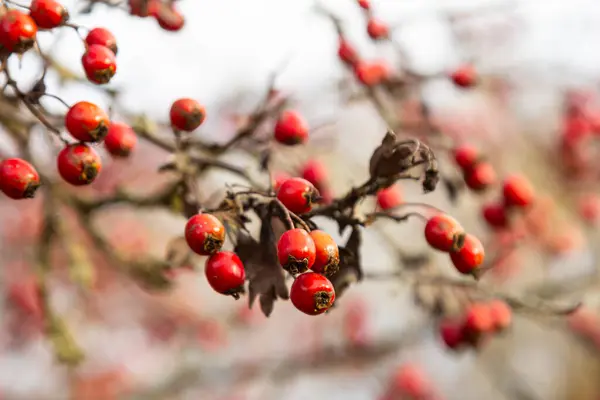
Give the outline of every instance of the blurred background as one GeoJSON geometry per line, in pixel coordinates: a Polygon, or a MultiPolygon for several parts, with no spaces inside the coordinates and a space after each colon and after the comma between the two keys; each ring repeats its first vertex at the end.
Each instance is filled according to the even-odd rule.
{"type": "MultiPolygon", "coordinates": [[[[598,89],[600,74],[600,5],[599,1],[479,0],[450,1],[371,0],[373,15],[390,27],[389,39],[375,41],[367,35],[365,13],[354,0],[266,0],[176,1],[186,23],[178,32],[166,32],[153,19],[132,16],[124,4],[94,4],[90,13],[79,14],[90,2],[63,0],[75,23],[88,27],[108,28],[118,40],[118,71],[110,84],[100,87],[85,81],[80,59],[85,48],[75,30],[64,28],[38,34],[39,48],[55,62],[47,74],[48,91],[71,104],[85,99],[111,111],[112,119],[152,122],[157,129],[168,123],[170,103],[181,97],[192,97],[206,106],[207,119],[193,136],[212,143],[228,141],[265,95],[272,72],[278,71],[275,88],[313,127],[307,146],[277,149],[273,169],[298,176],[310,159],[325,164],[334,197],[367,179],[369,158],[384,136],[390,121],[338,57],[339,38],[331,19],[317,9],[317,3],[341,21],[346,37],[365,59],[387,64],[393,76],[408,77],[399,91],[387,91],[387,115],[416,126],[423,123],[422,106],[448,141],[436,150],[443,176],[458,187],[454,202],[444,187],[425,195],[418,182],[400,182],[402,202],[424,202],[450,213],[484,242],[488,258],[498,261],[480,283],[505,298],[535,298],[555,305],[584,301],[584,307],[568,317],[539,312],[515,312],[511,329],[480,348],[453,352],[441,340],[433,304],[440,291],[392,278],[394,272],[412,263],[457,275],[444,255],[428,249],[420,219],[399,224],[383,220],[364,230],[361,259],[365,272],[386,279],[367,279],[351,286],[326,316],[309,317],[296,311],[289,301],[277,301],[268,319],[257,306],[214,293],[205,280],[202,257],[194,257],[195,269],[177,270],[170,291],[145,290],[111,265],[64,211],[65,233],[87,255],[74,263],[68,250],[57,248],[48,282],[49,302],[71,332],[62,347],[79,351],[86,356],[78,365],[67,365],[56,358],[56,343],[45,331],[35,281],[35,254],[48,196],[19,202],[0,196],[0,399],[30,400],[195,399],[241,400],[370,399],[600,399],[600,317],[598,313],[598,219],[600,215],[598,89]],[[493,166],[499,180],[518,171],[535,186],[537,205],[511,229],[494,230],[482,215],[482,207],[500,195],[499,186],[482,193],[466,189],[448,146],[467,142],[476,146],[493,166]],[[476,68],[477,86],[464,90],[448,76],[468,63],[476,68]],[[584,137],[573,150],[564,143],[573,136],[584,137]],[[429,395],[419,395],[417,386],[429,388],[429,395]]],[[[115,250],[135,258],[147,254],[164,259],[169,241],[182,234],[186,219],[161,208],[144,208],[119,204],[99,210],[93,222],[115,250]]],[[[117,160],[103,152],[103,172],[92,186],[76,190],[93,200],[123,188],[137,196],[147,196],[168,179],[155,170],[169,159],[169,154],[142,138],[131,157],[117,160]]],[[[43,72],[42,59],[33,51],[8,60],[12,75],[21,88],[30,88],[43,72]]],[[[247,183],[241,176],[213,169],[201,178],[200,197],[208,202],[223,198],[226,185],[247,183]]],[[[51,136],[39,125],[30,129],[30,148],[37,165],[56,177],[51,136]]],[[[252,172],[265,183],[252,152],[242,147],[223,154],[220,159],[252,172]]],[[[0,136],[1,155],[19,154],[6,127],[0,136]]],[[[48,97],[41,102],[51,115],[65,113],[62,104],[48,97]]],[[[316,222],[342,244],[345,239],[330,220],[316,222]]],[[[374,197],[362,205],[368,210],[376,206],[374,197]]]]}

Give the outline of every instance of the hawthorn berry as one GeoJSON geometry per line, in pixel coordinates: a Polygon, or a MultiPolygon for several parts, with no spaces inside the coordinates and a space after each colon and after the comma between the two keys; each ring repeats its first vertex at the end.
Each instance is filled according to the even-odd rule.
{"type": "Polygon", "coordinates": [[[205,267],[205,273],[208,283],[216,292],[227,295],[231,295],[237,298],[239,297],[239,293],[243,291],[243,286],[245,279],[245,272],[243,264],[238,255],[233,252],[227,251],[219,251],[208,258],[205,267]]]}
{"type": "Polygon", "coordinates": [[[389,187],[378,191],[376,196],[377,200],[377,205],[383,210],[389,210],[398,206],[402,203],[402,192],[400,186],[396,185],[393,185],[389,187]]]}
{"type": "Polygon", "coordinates": [[[499,203],[490,203],[483,206],[482,213],[483,217],[488,224],[489,225],[494,228],[505,228],[508,224],[508,218],[506,210],[503,204],[499,203]]]}
{"type": "Polygon", "coordinates": [[[306,213],[312,209],[312,204],[319,200],[319,193],[313,184],[302,178],[290,178],[282,183],[277,192],[277,197],[287,209],[294,213],[299,214],[306,213]]]}
{"type": "Polygon", "coordinates": [[[496,331],[501,331],[507,328],[511,325],[512,319],[512,310],[506,302],[502,300],[492,300],[488,305],[492,319],[493,323],[493,329],[496,331]]]}
{"type": "Polygon", "coordinates": [[[478,345],[482,336],[494,330],[494,322],[489,305],[482,303],[471,303],[465,313],[463,327],[463,333],[467,341],[474,345],[478,345]]]}
{"type": "Polygon", "coordinates": [[[486,162],[480,162],[475,164],[470,168],[464,170],[463,175],[466,185],[471,189],[475,191],[482,191],[491,185],[495,183],[496,179],[496,173],[492,165],[486,162]]]}
{"type": "Polygon", "coordinates": [[[444,319],[440,324],[439,328],[441,337],[447,347],[454,350],[459,348],[464,342],[463,326],[462,321],[454,319],[444,319]]]}
{"type": "Polygon", "coordinates": [[[527,207],[534,201],[534,190],[528,179],[521,175],[513,175],[505,178],[503,185],[503,195],[506,206],[527,207]]]}
{"type": "Polygon", "coordinates": [[[458,251],[449,253],[453,263],[457,270],[463,274],[471,274],[483,263],[485,255],[485,251],[483,246],[479,240],[474,236],[470,234],[464,234],[463,245],[458,251]]]}
{"type": "Polygon", "coordinates": [[[365,10],[369,10],[370,8],[370,0],[357,0],[357,2],[360,7],[365,10]]]}
{"type": "Polygon", "coordinates": [[[429,219],[425,227],[425,238],[430,246],[438,250],[446,252],[456,252],[462,248],[465,237],[462,226],[453,218],[445,214],[439,214],[429,219]]]}
{"type": "Polygon", "coordinates": [[[37,26],[32,17],[18,10],[13,9],[6,12],[0,19],[0,44],[9,52],[21,54],[27,51],[34,45],[37,32],[37,26]]]}
{"type": "Polygon", "coordinates": [[[293,275],[305,272],[314,265],[316,258],[316,248],[314,240],[309,233],[302,229],[290,229],[282,234],[277,244],[277,254],[280,265],[287,271],[293,275]]]}
{"type": "Polygon", "coordinates": [[[463,169],[469,169],[479,161],[480,156],[479,152],[475,147],[468,144],[462,144],[454,149],[454,158],[458,166],[463,169]]]}
{"type": "Polygon", "coordinates": [[[65,117],[65,127],[74,138],[83,142],[97,142],[103,140],[107,135],[111,123],[107,114],[99,107],[95,104],[85,101],[81,101],[70,107],[65,117]]]}
{"type": "Polygon", "coordinates": [[[329,279],[320,274],[312,272],[307,272],[296,277],[290,289],[290,298],[294,306],[303,313],[310,315],[318,315],[327,311],[333,304],[335,300],[335,291],[333,286],[329,279]]]}
{"type": "Polygon", "coordinates": [[[303,167],[302,172],[302,178],[313,184],[318,190],[326,186],[329,178],[327,168],[324,163],[318,160],[314,159],[306,162],[303,167]]]}
{"type": "Polygon", "coordinates": [[[104,146],[111,155],[117,157],[128,157],[137,144],[137,137],[133,129],[127,124],[119,122],[111,122],[108,133],[104,139],[104,146]]]}
{"type": "Polygon", "coordinates": [[[600,221],[600,196],[593,194],[588,194],[579,198],[579,213],[586,223],[594,225],[600,221]]]}
{"type": "Polygon", "coordinates": [[[188,246],[196,253],[200,255],[210,255],[220,250],[224,243],[226,234],[224,226],[220,220],[211,214],[198,214],[191,217],[188,221],[185,228],[185,236],[188,246]]]}
{"type": "Polygon", "coordinates": [[[389,33],[389,29],[387,25],[381,21],[371,18],[367,24],[367,32],[370,37],[374,40],[380,40],[388,37],[389,33]]]}
{"type": "Polygon", "coordinates": [[[153,15],[161,28],[165,30],[174,32],[182,29],[185,23],[185,19],[181,13],[173,7],[167,5],[159,4],[156,9],[155,13],[153,15]]]}
{"type": "Polygon", "coordinates": [[[273,182],[272,183],[274,191],[277,192],[283,183],[287,180],[291,178],[291,175],[285,172],[279,171],[281,172],[276,172],[274,173],[272,178],[273,182]]]}
{"type": "Polygon", "coordinates": [[[340,39],[338,49],[338,56],[342,62],[346,64],[351,66],[356,64],[359,60],[358,54],[353,46],[347,41],[343,39],[340,39]]]}
{"type": "Polygon", "coordinates": [[[304,143],[308,140],[309,132],[309,128],[308,124],[301,114],[293,110],[284,110],[276,122],[274,130],[274,137],[276,141],[282,144],[291,146],[304,143]]]}
{"type": "Polygon", "coordinates": [[[108,30],[102,27],[98,27],[91,30],[86,37],[85,40],[88,46],[97,45],[106,47],[112,51],[116,55],[118,51],[117,41],[113,34],[108,30]]]}
{"type": "Polygon", "coordinates": [[[7,196],[12,199],[16,199],[33,198],[38,188],[41,186],[39,174],[31,164],[23,159],[15,158],[11,158],[0,161],[0,190],[7,196]]]}
{"type": "Polygon", "coordinates": [[[150,16],[156,16],[157,13],[160,6],[160,0],[129,0],[128,3],[129,3],[130,13],[132,15],[144,18],[150,16]]]}
{"type": "Polygon", "coordinates": [[[326,232],[319,230],[314,230],[310,232],[310,237],[313,239],[315,247],[315,261],[311,268],[312,271],[323,274],[326,276],[330,276],[336,273],[339,267],[339,263],[340,259],[338,246],[332,237],[326,232]]]}
{"type": "Polygon", "coordinates": [[[389,67],[382,62],[359,62],[354,65],[354,74],[357,80],[362,84],[368,87],[376,86],[384,81],[389,78],[390,72],[389,67]]]}
{"type": "Polygon", "coordinates": [[[33,0],[30,5],[30,16],[35,22],[38,28],[47,29],[52,29],[64,25],[69,18],[68,10],[59,2],[55,0],[33,0]]]}
{"type": "Polygon", "coordinates": [[[91,147],[83,143],[69,144],[60,152],[57,158],[57,164],[59,173],[64,180],[74,186],[81,186],[91,184],[96,178],[101,171],[102,166],[101,159],[97,152],[91,147]]]}
{"type": "Polygon", "coordinates": [[[170,121],[173,128],[181,131],[190,132],[198,128],[204,121],[206,117],[206,112],[204,107],[195,100],[188,98],[182,98],[175,101],[172,105],[170,111],[170,121]]]}
{"type": "Polygon", "coordinates": [[[395,390],[399,391],[401,395],[416,399],[426,399],[433,395],[433,389],[432,384],[421,367],[415,364],[404,364],[397,370],[392,378],[392,386],[395,390]]]}
{"type": "Polygon", "coordinates": [[[89,46],[81,59],[84,70],[89,81],[96,84],[106,84],[113,78],[117,70],[115,53],[110,48],[100,45],[95,44],[89,46]]]}
{"type": "Polygon", "coordinates": [[[468,88],[472,87],[476,85],[478,80],[477,73],[475,69],[472,65],[467,64],[459,67],[449,75],[456,86],[463,88],[468,88]]]}

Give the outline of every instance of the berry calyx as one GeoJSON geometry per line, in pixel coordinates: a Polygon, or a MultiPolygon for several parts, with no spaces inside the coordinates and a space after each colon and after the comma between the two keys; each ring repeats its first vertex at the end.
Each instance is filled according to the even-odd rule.
{"type": "Polygon", "coordinates": [[[104,139],[104,145],[107,151],[114,157],[128,157],[137,144],[137,137],[133,129],[127,124],[119,122],[111,122],[108,133],[104,139]]]}
{"type": "Polygon", "coordinates": [[[156,9],[154,16],[157,22],[162,29],[173,32],[181,30],[185,24],[185,20],[183,15],[177,10],[172,6],[165,5],[163,4],[159,4],[156,9]]]}
{"type": "Polygon", "coordinates": [[[401,188],[397,185],[393,185],[389,187],[378,191],[376,196],[377,200],[377,205],[384,211],[392,209],[400,205],[403,201],[401,188]]]}
{"type": "Polygon", "coordinates": [[[331,276],[337,272],[339,268],[339,263],[340,259],[339,254],[339,249],[337,244],[329,234],[320,230],[314,230],[310,232],[310,237],[313,239],[315,247],[315,261],[311,268],[312,271],[323,274],[326,276],[331,276]]]}
{"type": "Polygon", "coordinates": [[[175,101],[172,105],[170,111],[170,121],[173,128],[181,131],[190,132],[195,130],[204,122],[206,115],[205,108],[195,100],[188,98],[182,98],[175,101]]]}
{"type": "Polygon", "coordinates": [[[116,55],[118,51],[117,41],[114,35],[108,30],[104,28],[98,27],[91,30],[86,37],[85,40],[88,46],[97,45],[106,47],[112,51],[116,55]]]}
{"type": "Polygon", "coordinates": [[[463,169],[469,169],[479,161],[480,157],[479,151],[475,147],[468,144],[462,144],[454,149],[454,158],[458,166],[463,169]]]}
{"type": "Polygon", "coordinates": [[[83,142],[97,142],[103,140],[109,131],[110,123],[108,115],[99,107],[95,104],[86,101],[82,101],[75,104],[70,108],[65,117],[65,127],[74,138],[83,142]]]}
{"type": "Polygon", "coordinates": [[[238,255],[229,251],[219,251],[211,256],[206,262],[205,267],[205,275],[210,286],[218,293],[226,295],[230,295],[237,299],[239,297],[239,293],[243,292],[243,287],[245,279],[245,272],[243,264],[238,255]]]}
{"type": "Polygon", "coordinates": [[[292,275],[296,275],[304,272],[311,268],[315,262],[316,258],[316,247],[313,238],[304,229],[291,229],[282,234],[277,244],[277,252],[278,260],[281,266],[292,275]]]}
{"type": "Polygon", "coordinates": [[[425,227],[425,238],[430,246],[438,250],[445,252],[456,252],[462,248],[465,237],[462,227],[455,219],[445,214],[439,214],[429,219],[425,227]]]}
{"type": "Polygon", "coordinates": [[[456,86],[463,88],[468,88],[472,87],[476,85],[478,80],[477,73],[474,66],[468,64],[459,67],[449,75],[456,86]]]}
{"type": "Polygon", "coordinates": [[[485,255],[485,251],[483,246],[479,240],[474,236],[470,234],[465,234],[462,248],[450,254],[451,260],[458,271],[463,274],[471,274],[483,263],[485,255]]]}
{"type": "Polygon", "coordinates": [[[290,298],[294,306],[303,313],[310,315],[318,315],[327,311],[333,304],[335,300],[335,291],[331,282],[324,276],[320,274],[312,272],[307,272],[296,277],[290,289],[290,298]]]}
{"type": "Polygon", "coordinates": [[[389,34],[389,29],[387,25],[381,21],[372,18],[368,21],[367,28],[367,32],[370,37],[374,40],[379,40],[387,38],[389,34]]]}
{"type": "Polygon", "coordinates": [[[535,195],[534,189],[528,179],[521,175],[513,175],[505,178],[503,185],[503,195],[506,206],[525,207],[529,206],[533,202],[535,195]]]}
{"type": "Polygon", "coordinates": [[[198,214],[191,217],[188,221],[185,228],[185,238],[188,245],[194,252],[200,255],[210,255],[219,251],[223,245],[225,240],[225,228],[221,221],[212,214],[198,214]]]}
{"type": "Polygon", "coordinates": [[[35,38],[37,33],[37,26],[32,17],[20,11],[12,9],[6,12],[0,19],[0,44],[10,52],[21,54],[32,48],[35,42],[35,38]]]}
{"type": "Polygon", "coordinates": [[[30,5],[30,16],[35,22],[38,28],[47,29],[52,29],[63,25],[69,20],[69,15],[65,7],[57,1],[53,0],[33,0],[30,5]]]}
{"type": "Polygon", "coordinates": [[[480,162],[465,170],[463,175],[466,185],[471,189],[475,191],[483,191],[488,187],[496,182],[496,173],[492,165],[486,162],[480,162]]]}
{"type": "Polygon", "coordinates": [[[74,186],[81,186],[91,184],[96,178],[101,171],[102,166],[100,157],[96,151],[91,147],[83,143],[79,143],[66,146],[59,154],[57,158],[57,164],[59,173],[64,180],[74,186]]]}
{"type": "Polygon", "coordinates": [[[489,225],[494,228],[505,228],[508,224],[508,218],[506,210],[503,204],[499,203],[490,203],[483,206],[482,213],[483,217],[488,224],[489,225]]]}
{"type": "Polygon", "coordinates": [[[277,193],[277,197],[287,209],[294,213],[299,214],[305,213],[311,210],[313,203],[317,201],[319,197],[319,193],[313,184],[302,178],[290,178],[282,183],[277,193]]]}
{"type": "Polygon", "coordinates": [[[117,70],[115,53],[110,48],[100,45],[95,44],[88,46],[87,50],[81,59],[84,70],[89,81],[96,84],[106,84],[113,78],[117,70]]]}
{"type": "Polygon", "coordinates": [[[0,161],[0,190],[7,196],[12,199],[18,199],[33,198],[38,188],[41,186],[39,174],[31,164],[23,159],[15,158],[11,158],[0,161]]]}
{"type": "Polygon", "coordinates": [[[282,144],[290,146],[304,143],[308,140],[309,130],[308,124],[302,116],[302,115],[293,110],[285,110],[279,117],[275,125],[274,132],[274,137],[276,141],[282,144]]]}
{"type": "Polygon", "coordinates": [[[359,57],[357,52],[353,46],[347,41],[343,39],[340,39],[338,49],[338,56],[342,62],[348,65],[353,66],[359,61],[359,57]]]}

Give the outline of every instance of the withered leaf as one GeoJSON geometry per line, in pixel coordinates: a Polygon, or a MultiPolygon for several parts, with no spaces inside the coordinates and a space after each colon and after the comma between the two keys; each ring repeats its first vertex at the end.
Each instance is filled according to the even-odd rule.
{"type": "Polygon", "coordinates": [[[234,209],[229,209],[231,210],[217,211],[211,213],[220,220],[223,224],[225,228],[229,235],[236,238],[241,230],[246,230],[245,224],[249,222],[249,218],[234,209]]]}
{"type": "Polygon", "coordinates": [[[171,268],[177,268],[185,266],[189,266],[191,263],[193,253],[189,247],[184,236],[180,236],[172,238],[168,243],[167,242],[165,259],[171,268]]]}
{"type": "Polygon", "coordinates": [[[372,179],[390,177],[408,170],[414,163],[413,159],[417,148],[418,142],[414,141],[399,141],[395,133],[388,131],[383,139],[381,144],[372,154],[369,164],[369,171],[372,179]]]}
{"type": "Polygon", "coordinates": [[[360,256],[361,234],[359,228],[355,227],[352,232],[345,246],[339,248],[340,260],[339,269],[330,279],[335,288],[336,298],[338,300],[350,285],[363,279],[363,274],[362,267],[360,263],[360,256]]]}

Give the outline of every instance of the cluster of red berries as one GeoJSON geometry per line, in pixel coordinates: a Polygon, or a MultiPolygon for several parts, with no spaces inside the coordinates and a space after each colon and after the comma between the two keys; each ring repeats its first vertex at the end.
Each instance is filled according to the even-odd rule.
{"type": "Polygon", "coordinates": [[[86,76],[90,82],[100,85],[108,83],[114,76],[117,68],[116,61],[116,56],[118,48],[115,37],[110,31],[104,28],[95,28],[90,30],[85,39],[86,51],[81,60],[86,76]]]}
{"type": "Polygon", "coordinates": [[[512,310],[503,300],[495,300],[488,302],[471,303],[460,318],[447,318],[442,321],[439,326],[440,336],[447,347],[453,350],[457,350],[462,349],[468,346],[476,348],[478,347],[495,334],[498,334],[504,331],[511,325],[512,319],[512,310]]]}
{"type": "Polygon", "coordinates": [[[482,214],[487,224],[491,227],[500,229],[508,227],[510,219],[511,212],[529,207],[533,202],[535,198],[535,193],[533,187],[527,178],[521,175],[510,175],[504,179],[502,188],[503,200],[490,203],[483,205],[482,214]]]}
{"type": "Polygon", "coordinates": [[[164,30],[173,32],[181,30],[185,24],[185,20],[183,16],[177,9],[174,2],[170,1],[165,2],[158,0],[129,0],[128,2],[131,16],[132,15],[143,18],[152,17],[156,20],[159,26],[164,30]]]}
{"type": "Polygon", "coordinates": [[[479,192],[483,191],[496,182],[497,178],[495,170],[491,164],[485,160],[476,148],[467,144],[463,144],[454,148],[454,158],[456,163],[461,169],[463,173],[463,178],[467,187],[474,191],[479,192]]]}
{"type": "Polygon", "coordinates": [[[463,274],[474,274],[484,261],[485,253],[484,248],[479,239],[471,234],[465,233],[461,225],[453,218],[444,214],[440,214],[430,218],[425,227],[425,237],[429,245],[435,249],[449,253],[452,263],[459,272],[463,274]]]}

